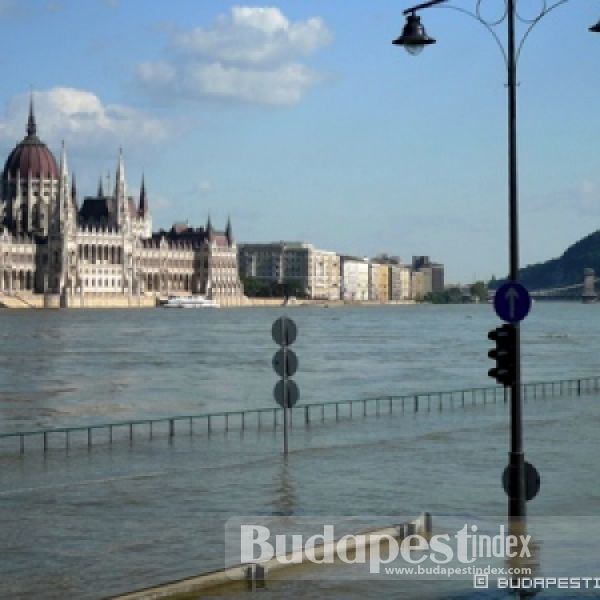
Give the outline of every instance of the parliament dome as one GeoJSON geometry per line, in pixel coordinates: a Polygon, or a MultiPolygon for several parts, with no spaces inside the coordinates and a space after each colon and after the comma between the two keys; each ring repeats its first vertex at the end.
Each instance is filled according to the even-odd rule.
{"type": "Polygon", "coordinates": [[[38,179],[59,179],[59,170],[55,159],[52,153],[45,144],[41,141],[37,135],[37,127],[32,103],[27,126],[27,135],[11,152],[5,164],[2,178],[7,179],[9,175],[14,179],[18,175],[22,178],[27,178],[30,172],[32,177],[38,179]]]}

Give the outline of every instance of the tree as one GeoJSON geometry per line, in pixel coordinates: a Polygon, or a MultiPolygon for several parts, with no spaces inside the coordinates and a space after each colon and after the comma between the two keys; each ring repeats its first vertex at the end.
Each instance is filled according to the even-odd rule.
{"type": "Polygon", "coordinates": [[[270,282],[251,277],[247,277],[242,280],[246,296],[251,297],[269,297],[273,296],[273,290],[270,282]]]}
{"type": "Polygon", "coordinates": [[[472,296],[478,297],[481,302],[487,302],[488,298],[488,289],[486,284],[482,281],[478,281],[470,286],[470,292],[472,296]]]}

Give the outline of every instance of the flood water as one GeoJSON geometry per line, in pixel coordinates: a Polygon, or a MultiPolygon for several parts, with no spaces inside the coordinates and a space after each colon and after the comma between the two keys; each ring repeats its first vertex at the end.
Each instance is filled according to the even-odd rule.
{"type": "MultiPolygon", "coordinates": [[[[434,515],[503,515],[507,507],[499,478],[508,456],[507,406],[500,403],[439,412],[399,412],[293,428],[288,461],[281,457],[281,431],[253,430],[156,437],[93,447],[52,448],[48,454],[33,450],[20,457],[14,444],[0,444],[0,598],[100,598],[223,567],[225,521],[236,515],[381,515],[385,527],[387,515],[415,516],[427,509],[434,515]]],[[[273,308],[216,311],[0,312],[0,432],[270,406],[273,387],[271,323],[282,312],[273,308]]],[[[498,324],[490,306],[396,306],[388,307],[331,308],[301,307],[287,309],[298,325],[300,403],[490,385],[487,331],[498,324]]],[[[525,455],[542,473],[542,491],[530,505],[530,514],[561,519],[599,516],[600,497],[597,437],[600,424],[598,397],[588,396],[532,400],[525,405],[525,455]]],[[[529,381],[600,375],[600,306],[537,302],[523,328],[524,380],[529,381]]],[[[275,582],[262,592],[280,598],[473,597],[471,582],[427,582],[345,581],[341,574],[326,579],[311,573],[302,580],[275,582]]],[[[549,568],[561,563],[569,575],[588,562],[570,552],[566,557],[547,541],[539,559],[549,568]]],[[[600,545],[596,540],[578,540],[578,546],[597,556],[600,545]]]]}

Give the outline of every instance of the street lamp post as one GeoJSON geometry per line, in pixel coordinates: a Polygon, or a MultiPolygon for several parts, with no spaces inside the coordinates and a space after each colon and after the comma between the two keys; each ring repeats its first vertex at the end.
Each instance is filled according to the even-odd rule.
{"type": "MultiPolygon", "coordinates": [[[[569,0],[560,0],[549,6],[545,0],[543,7],[535,18],[525,20],[517,14],[517,0],[505,0],[505,12],[499,20],[489,21],[482,16],[481,9],[482,0],[477,0],[475,12],[448,4],[449,0],[433,0],[405,9],[406,22],[402,35],[392,43],[402,46],[411,54],[418,54],[425,46],[435,44],[436,40],[427,34],[417,13],[422,10],[441,5],[473,17],[483,25],[494,37],[503,54],[507,69],[508,117],[509,249],[509,277],[512,282],[517,282],[519,278],[518,190],[517,135],[517,65],[523,45],[532,30],[542,18],[559,6],[566,4],[569,0]],[[505,21],[507,29],[506,48],[494,29],[505,21]],[[516,29],[517,20],[524,22],[528,27],[517,46],[516,29]]],[[[511,402],[510,406],[511,424],[511,434],[509,458],[509,487],[508,515],[512,520],[526,517],[526,468],[523,449],[521,383],[520,331],[518,323],[514,325],[516,338],[514,379],[511,383],[511,402]]],[[[600,34],[600,21],[589,30],[600,34]]]]}

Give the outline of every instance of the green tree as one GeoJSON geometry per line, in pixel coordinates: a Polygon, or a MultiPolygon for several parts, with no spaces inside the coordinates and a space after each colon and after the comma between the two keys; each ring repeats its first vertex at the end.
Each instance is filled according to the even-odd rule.
{"type": "Polygon", "coordinates": [[[487,302],[488,296],[488,289],[486,284],[482,281],[478,281],[470,286],[470,292],[472,296],[478,297],[481,302],[487,302]]]}
{"type": "Polygon", "coordinates": [[[273,290],[270,282],[251,277],[247,277],[242,280],[246,296],[251,297],[269,297],[273,296],[273,290]]]}

